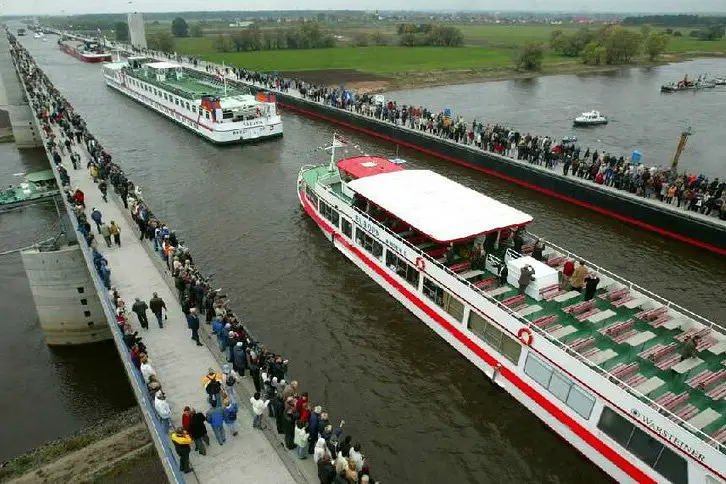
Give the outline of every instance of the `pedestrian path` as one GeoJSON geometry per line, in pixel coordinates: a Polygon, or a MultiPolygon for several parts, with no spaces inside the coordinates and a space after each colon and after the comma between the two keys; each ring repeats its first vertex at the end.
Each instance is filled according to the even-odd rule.
{"type": "MultiPolygon", "coordinates": [[[[207,346],[197,346],[191,339],[181,307],[157,266],[133,231],[130,219],[123,211],[123,206],[113,200],[116,196],[109,192],[109,202],[104,202],[98,188],[85,168],[74,170],[67,152],[63,157],[63,163],[71,178],[71,187],[80,188],[85,194],[86,211],[89,215],[94,207],[101,211],[104,222],[114,221],[121,230],[121,246],[108,248],[96,228],[92,229],[98,244],[98,249],[108,261],[111,272],[111,280],[129,307],[136,296],[147,302],[155,291],[167,303],[168,318],[163,329],[158,328],[155,318],[149,313],[150,330],[142,329],[135,314],[129,312],[130,324],[138,331],[149,351],[151,363],[157,374],[172,410],[174,426],[179,426],[183,408],[188,405],[204,413],[209,407],[201,381],[210,367],[219,371],[220,366],[207,346]]],[[[252,416],[248,401],[241,401],[238,417],[239,433],[235,438],[228,433],[226,442],[222,447],[215,442],[210,428],[209,434],[212,439],[206,457],[192,452],[191,461],[194,472],[188,481],[192,482],[194,477],[202,484],[240,482],[282,484],[305,482],[298,476],[294,477],[264,434],[252,427],[252,416]]],[[[74,145],[73,149],[82,156],[81,166],[85,167],[90,158],[84,146],[74,145]]]]}

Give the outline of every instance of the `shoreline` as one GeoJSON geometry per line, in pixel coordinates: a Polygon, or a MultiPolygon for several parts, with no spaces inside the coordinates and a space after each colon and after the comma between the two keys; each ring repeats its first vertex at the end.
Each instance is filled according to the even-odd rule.
{"type": "MultiPolygon", "coordinates": [[[[655,61],[641,61],[628,64],[589,66],[579,62],[566,62],[548,65],[544,65],[541,71],[534,72],[520,71],[513,67],[499,68],[486,68],[478,70],[450,70],[407,72],[396,73],[389,77],[381,76],[380,80],[370,80],[352,81],[346,84],[346,87],[360,94],[375,94],[393,91],[439,87],[445,86],[516,80],[530,80],[542,77],[562,75],[598,75],[633,68],[649,68],[707,58],[726,58],[726,53],[694,52],[690,53],[674,53],[662,55],[660,59],[655,61]]],[[[304,79],[304,71],[299,71],[298,75],[304,79]]],[[[310,72],[324,73],[324,69],[310,72]]],[[[336,86],[340,83],[333,83],[329,86],[336,86]]],[[[360,72],[363,76],[368,74],[360,72]]],[[[327,72],[336,71],[332,69],[327,72]]]]}

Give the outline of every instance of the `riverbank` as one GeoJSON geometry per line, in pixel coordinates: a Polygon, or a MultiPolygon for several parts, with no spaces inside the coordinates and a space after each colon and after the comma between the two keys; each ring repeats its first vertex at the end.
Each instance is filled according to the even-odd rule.
{"type": "Polygon", "coordinates": [[[148,431],[142,421],[138,408],[135,407],[98,422],[80,431],[63,438],[51,441],[2,464],[0,468],[0,482],[24,483],[51,482],[89,482],[101,477],[127,474],[126,459],[144,460],[144,474],[148,477],[156,475],[162,479],[150,479],[145,482],[162,482],[166,479],[155,452],[151,446],[151,441],[148,431]]]}

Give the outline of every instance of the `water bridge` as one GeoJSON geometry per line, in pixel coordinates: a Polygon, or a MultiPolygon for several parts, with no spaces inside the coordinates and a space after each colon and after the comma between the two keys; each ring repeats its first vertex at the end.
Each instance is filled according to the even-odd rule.
{"type": "MultiPolygon", "coordinates": [[[[185,474],[180,471],[178,459],[167,431],[158,418],[142,376],[135,368],[117,322],[115,310],[104,282],[95,269],[92,251],[79,231],[72,207],[65,197],[59,197],[59,214],[66,220],[65,238],[27,248],[21,254],[43,329],[49,344],[79,344],[112,339],[119,353],[136,398],[169,481],[177,483],[226,483],[239,481],[286,484],[317,482],[317,475],[311,460],[299,461],[280,445],[279,436],[270,428],[259,430],[253,428],[249,398],[254,391],[251,380],[243,380],[237,384],[239,436],[228,434],[226,443],[222,447],[212,442],[205,457],[192,452],[191,461],[193,472],[185,474]]],[[[107,247],[100,236],[98,248],[111,270],[111,282],[129,304],[136,297],[148,300],[155,291],[166,302],[168,319],[164,328],[141,329],[136,316],[130,316],[129,321],[140,334],[171,407],[173,426],[179,426],[184,406],[191,406],[204,413],[209,407],[201,381],[209,368],[219,369],[224,360],[216,349],[216,341],[209,346],[197,347],[190,339],[184,315],[165,264],[146,241],[140,241],[138,229],[119,198],[109,191],[108,203],[103,201],[101,193],[85,168],[74,169],[67,153],[61,158],[71,177],[71,185],[84,191],[87,210],[97,207],[102,213],[104,222],[115,221],[121,232],[121,247],[107,247]]],[[[12,58],[9,39],[4,34],[0,38],[0,67],[9,95],[8,107],[15,126],[19,124],[16,136],[21,147],[40,147],[45,150],[59,186],[62,180],[45,143],[49,136],[41,128],[42,123],[30,106],[34,101],[12,58]]],[[[81,142],[73,147],[81,157],[80,167],[85,167],[91,157],[81,142]]],[[[53,125],[51,133],[61,138],[57,125],[53,125]]]]}

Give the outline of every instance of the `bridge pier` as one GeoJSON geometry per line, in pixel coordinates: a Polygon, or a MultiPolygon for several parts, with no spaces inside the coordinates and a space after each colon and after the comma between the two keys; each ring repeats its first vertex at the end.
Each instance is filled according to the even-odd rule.
{"type": "Polygon", "coordinates": [[[48,345],[73,345],[93,343],[110,339],[112,335],[102,306],[78,244],[68,244],[61,246],[39,247],[20,252],[42,329],[48,345]]]}
{"type": "Polygon", "coordinates": [[[20,82],[11,57],[8,39],[5,35],[0,35],[0,109],[7,112],[10,120],[10,124],[17,148],[22,149],[30,149],[42,147],[42,139],[31,109],[20,82]]]}

